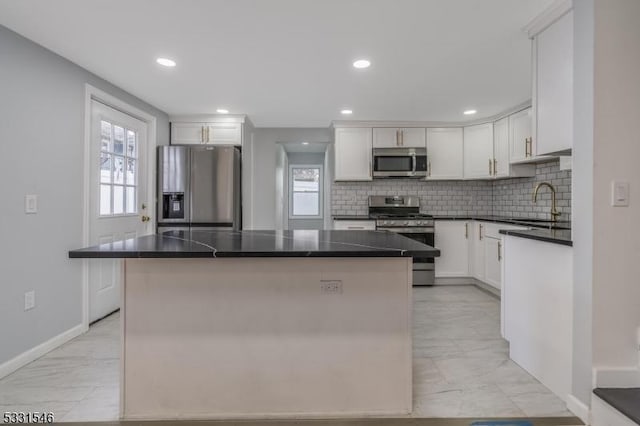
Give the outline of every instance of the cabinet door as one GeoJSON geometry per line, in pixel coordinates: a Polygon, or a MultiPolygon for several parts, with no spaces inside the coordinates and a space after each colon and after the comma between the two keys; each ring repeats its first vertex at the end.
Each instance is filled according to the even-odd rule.
{"type": "Polygon", "coordinates": [[[484,250],[485,272],[485,277],[484,282],[498,289],[501,289],[501,276],[502,272],[501,268],[502,256],[502,247],[501,239],[491,238],[488,237],[484,239],[484,250]]]}
{"type": "Polygon", "coordinates": [[[372,180],[372,128],[339,128],[335,130],[334,157],[334,179],[337,181],[367,181],[372,180]]]}
{"type": "Polygon", "coordinates": [[[462,128],[430,128],[426,130],[427,142],[428,179],[436,180],[441,179],[459,179],[463,178],[463,132],[462,128]]]}
{"type": "Polygon", "coordinates": [[[536,88],[535,98],[536,112],[536,148],[534,152],[538,155],[544,155],[572,149],[573,130],[573,12],[571,11],[537,35],[534,41],[536,56],[535,64],[536,88]]]}
{"type": "Polygon", "coordinates": [[[472,222],[473,226],[473,232],[470,237],[471,250],[470,248],[472,276],[477,279],[483,281],[485,280],[485,250],[484,246],[485,242],[484,229],[484,224],[480,222],[472,222]]]}
{"type": "Polygon", "coordinates": [[[464,128],[464,178],[488,178],[492,176],[493,162],[493,123],[470,126],[464,128]]]}
{"type": "Polygon", "coordinates": [[[171,144],[201,144],[205,142],[206,127],[206,123],[191,123],[171,122],[171,144]]]}
{"type": "Polygon", "coordinates": [[[334,220],[333,224],[333,230],[376,230],[376,225],[374,220],[334,220]]]}
{"type": "Polygon", "coordinates": [[[436,277],[465,277],[469,276],[469,239],[471,230],[469,222],[465,221],[447,221],[437,220],[435,226],[435,234],[434,241],[435,247],[441,250],[441,256],[435,259],[435,265],[436,277]]]}
{"type": "Polygon", "coordinates": [[[532,124],[532,112],[531,107],[522,111],[516,113],[509,116],[509,133],[510,155],[510,163],[524,161],[530,158],[527,142],[532,136],[531,128],[532,124]]]}
{"type": "Polygon", "coordinates": [[[373,148],[391,148],[400,147],[400,129],[394,128],[373,128],[373,148]]]}
{"type": "Polygon", "coordinates": [[[494,177],[505,177],[509,176],[510,165],[509,150],[509,121],[508,117],[506,117],[494,123],[494,177]]]}
{"type": "Polygon", "coordinates": [[[426,148],[425,133],[425,128],[404,128],[400,129],[400,137],[401,147],[410,148],[426,148]]]}
{"type": "Polygon", "coordinates": [[[235,145],[241,145],[242,139],[242,125],[239,123],[209,123],[207,127],[206,138],[206,143],[212,144],[235,145]]]}

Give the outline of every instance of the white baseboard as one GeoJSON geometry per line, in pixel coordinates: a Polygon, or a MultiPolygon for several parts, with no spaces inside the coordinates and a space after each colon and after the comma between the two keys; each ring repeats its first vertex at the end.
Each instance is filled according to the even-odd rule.
{"type": "Polygon", "coordinates": [[[595,388],[599,387],[604,388],[633,388],[640,387],[640,369],[636,367],[631,367],[627,368],[593,368],[593,387],[595,388]]]}
{"type": "Polygon", "coordinates": [[[569,394],[566,400],[567,409],[570,411],[583,421],[586,425],[590,425],[590,409],[588,405],[584,403],[573,395],[569,394]]]}
{"type": "Polygon", "coordinates": [[[0,379],[10,374],[33,361],[72,339],[82,334],[89,329],[85,326],[80,324],[40,344],[7,361],[0,365],[0,379]]]}

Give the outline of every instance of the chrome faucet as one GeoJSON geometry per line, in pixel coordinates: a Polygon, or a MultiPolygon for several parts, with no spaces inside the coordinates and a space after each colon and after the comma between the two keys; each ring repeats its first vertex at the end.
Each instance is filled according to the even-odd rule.
{"type": "Polygon", "coordinates": [[[552,204],[550,213],[551,215],[551,219],[553,222],[557,221],[557,217],[562,214],[557,210],[556,205],[556,191],[553,185],[548,182],[540,182],[535,188],[533,194],[533,202],[536,203],[537,201],[537,196],[539,189],[543,186],[547,186],[551,190],[552,196],[552,204]]]}

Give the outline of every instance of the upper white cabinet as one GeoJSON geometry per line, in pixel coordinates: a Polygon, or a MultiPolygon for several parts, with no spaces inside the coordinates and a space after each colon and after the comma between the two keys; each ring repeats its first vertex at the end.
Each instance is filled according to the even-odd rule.
{"type": "Polygon", "coordinates": [[[528,108],[509,116],[509,131],[510,161],[513,162],[528,161],[533,154],[532,123],[532,108],[528,108]]]}
{"type": "Polygon", "coordinates": [[[372,180],[372,128],[335,128],[334,156],[334,179],[337,181],[367,181],[372,180]]]}
{"type": "Polygon", "coordinates": [[[179,145],[190,144],[211,144],[242,145],[242,123],[238,122],[221,123],[201,122],[171,122],[171,144],[179,145]]]}
{"type": "Polygon", "coordinates": [[[441,256],[435,259],[436,277],[465,277],[469,276],[469,252],[470,222],[466,221],[454,221],[438,220],[435,224],[435,230],[434,243],[435,247],[441,250],[441,256]]]}
{"type": "Polygon", "coordinates": [[[463,132],[462,128],[428,128],[426,131],[426,139],[428,167],[428,172],[427,179],[431,180],[446,179],[462,179],[464,174],[463,163],[463,132]]]}
{"type": "Polygon", "coordinates": [[[478,125],[470,126],[464,128],[464,178],[490,178],[493,173],[493,123],[487,123],[478,125]]]}
{"type": "Polygon", "coordinates": [[[373,148],[393,148],[397,147],[414,148],[425,148],[425,128],[373,128],[373,148]]]}
{"type": "Polygon", "coordinates": [[[535,134],[536,146],[534,152],[538,155],[544,155],[564,153],[572,149],[573,141],[573,11],[569,10],[564,15],[533,37],[533,65],[534,85],[533,101],[535,109],[535,134]]]}
{"type": "Polygon", "coordinates": [[[508,177],[510,169],[509,142],[509,118],[506,117],[494,123],[494,144],[493,173],[494,177],[508,177]]]}

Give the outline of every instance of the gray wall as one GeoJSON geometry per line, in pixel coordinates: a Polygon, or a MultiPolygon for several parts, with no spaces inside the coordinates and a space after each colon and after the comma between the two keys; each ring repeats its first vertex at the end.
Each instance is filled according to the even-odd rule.
{"type": "Polygon", "coordinates": [[[0,291],[0,365],[16,356],[81,323],[82,311],[81,261],[67,259],[67,250],[82,246],[82,209],[85,82],[90,84],[157,117],[158,123],[157,134],[159,144],[168,144],[168,116],[83,69],[0,25],[0,157],[3,163],[0,172],[2,200],[0,259],[1,282],[0,291]],[[39,213],[34,215],[24,215],[24,194],[37,194],[39,213]],[[24,312],[24,293],[31,290],[36,291],[36,309],[24,312]]]}
{"type": "Polygon", "coordinates": [[[538,204],[533,204],[532,199],[533,189],[538,182],[549,181],[557,188],[558,209],[562,212],[561,220],[569,220],[571,216],[571,171],[559,171],[559,160],[553,160],[536,165],[536,177],[498,180],[494,181],[426,181],[407,179],[385,179],[368,182],[335,182],[332,187],[332,215],[367,215],[367,199],[369,195],[414,195],[420,198],[421,212],[436,215],[496,215],[514,217],[529,217],[548,218],[551,204],[551,195],[546,188],[540,191],[538,204]]]}
{"type": "Polygon", "coordinates": [[[278,142],[300,142],[304,141],[315,142],[327,142],[331,140],[331,132],[328,128],[255,128],[253,141],[251,146],[252,158],[250,166],[253,172],[251,177],[252,195],[250,201],[253,207],[248,219],[244,225],[245,229],[276,229],[276,162],[278,142]]]}
{"type": "MultiPolygon", "coordinates": [[[[325,157],[325,153],[312,153],[291,152],[287,153],[289,167],[290,165],[319,165],[324,167],[325,157]]],[[[289,217],[288,224],[289,229],[316,229],[320,230],[324,228],[324,218],[316,219],[307,219],[293,218],[289,217]]],[[[286,191],[287,196],[288,194],[288,182],[287,180],[286,191]]],[[[323,200],[325,204],[331,200],[323,200]]]]}

